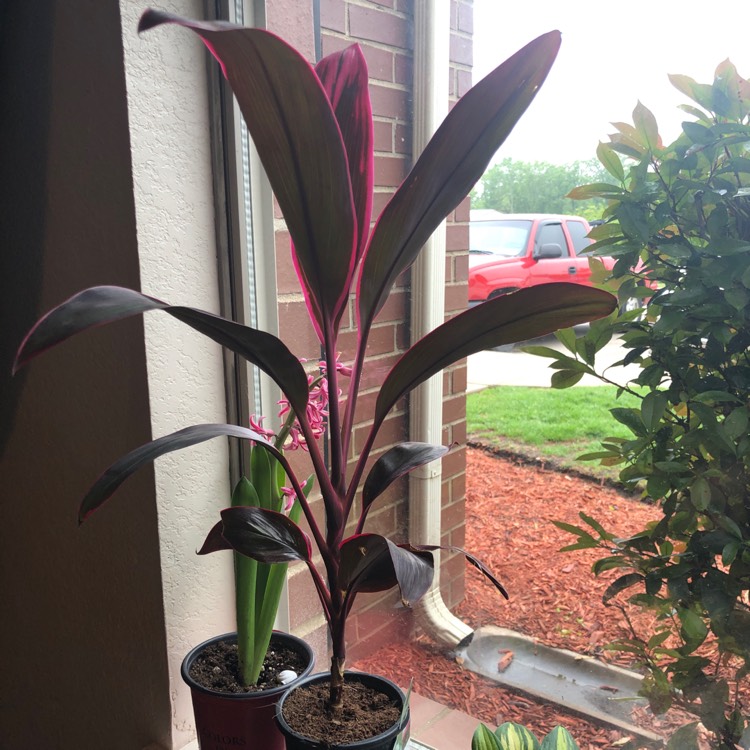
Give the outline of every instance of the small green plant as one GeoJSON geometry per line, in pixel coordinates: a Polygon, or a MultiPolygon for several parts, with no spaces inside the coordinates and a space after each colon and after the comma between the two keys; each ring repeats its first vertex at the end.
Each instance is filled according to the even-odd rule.
{"type": "Polygon", "coordinates": [[[556,727],[540,741],[529,729],[522,725],[511,722],[506,722],[497,728],[494,733],[482,723],[476,730],[472,738],[471,750],[579,750],[579,746],[567,730],[561,726],[556,727]]]}
{"type": "MultiPolygon", "coordinates": [[[[658,522],[625,539],[616,538],[588,517],[583,528],[568,528],[578,539],[566,549],[601,547],[607,554],[593,566],[597,574],[614,568],[624,571],[604,592],[605,602],[626,591],[631,601],[656,612],[660,621],[655,633],[633,635],[613,647],[632,653],[648,670],[641,691],[659,713],[676,704],[692,713],[708,731],[713,748],[736,748],[747,731],[748,708],[740,694],[750,668],[750,171],[750,85],[727,60],[717,68],[713,84],[700,84],[685,76],[671,76],[672,83],[692,102],[681,107],[689,117],[675,143],[663,146],[653,114],[640,103],[634,110],[634,124],[618,123],[609,143],[600,144],[597,155],[619,185],[592,184],[573,191],[576,197],[607,197],[606,223],[593,229],[594,251],[617,258],[611,279],[621,303],[634,298],[643,300],[646,307],[593,323],[588,334],[577,341],[562,337],[567,353],[538,352],[553,359],[558,387],[566,387],[588,372],[612,382],[595,368],[596,352],[617,332],[627,350],[623,362],[641,366],[637,379],[619,388],[638,397],[640,404],[611,409],[614,419],[629,430],[629,437],[612,437],[587,458],[621,467],[620,478],[626,485],[644,484],[645,493],[663,512],[658,522]],[[632,385],[647,389],[639,395],[632,385]]],[[[697,721],[685,727],[670,747],[697,748],[697,721]]]]}

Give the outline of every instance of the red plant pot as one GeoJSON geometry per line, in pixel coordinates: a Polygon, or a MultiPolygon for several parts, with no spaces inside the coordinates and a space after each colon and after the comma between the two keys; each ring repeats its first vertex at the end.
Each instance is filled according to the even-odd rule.
{"type": "Polygon", "coordinates": [[[203,649],[212,644],[221,641],[236,641],[236,633],[224,634],[205,641],[190,651],[182,662],[181,675],[191,690],[199,748],[203,750],[215,750],[219,748],[256,748],[264,750],[285,750],[285,741],[275,721],[278,700],[289,687],[297,684],[310,674],[314,666],[314,655],[309,645],[299,638],[282,632],[274,631],[271,642],[281,643],[302,655],[308,664],[304,672],[292,683],[252,693],[224,693],[206,688],[196,683],[189,675],[190,667],[203,649]]]}
{"type": "MultiPolygon", "coordinates": [[[[288,687],[278,704],[276,719],[280,729],[286,739],[286,750],[392,750],[399,735],[409,723],[410,715],[408,711],[387,731],[370,738],[350,743],[331,745],[324,739],[315,740],[298,733],[290,727],[283,715],[283,706],[286,699],[295,689],[329,680],[330,673],[320,673],[301,679],[288,687]]],[[[402,715],[405,699],[404,694],[396,684],[383,677],[366,673],[345,672],[345,682],[355,681],[389,695],[397,704],[402,715]]]]}

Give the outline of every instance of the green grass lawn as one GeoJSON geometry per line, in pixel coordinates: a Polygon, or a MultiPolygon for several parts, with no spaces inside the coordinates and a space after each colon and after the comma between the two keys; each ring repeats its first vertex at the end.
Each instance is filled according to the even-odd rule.
{"type": "Polygon", "coordinates": [[[639,406],[639,398],[626,394],[616,399],[616,388],[608,386],[578,386],[562,390],[549,388],[498,386],[467,394],[467,418],[469,439],[498,449],[511,451],[526,456],[548,460],[562,467],[575,469],[600,478],[616,479],[619,472],[618,467],[601,467],[597,461],[577,462],[577,456],[600,449],[602,440],[612,436],[625,438],[632,437],[631,433],[611,416],[609,409],[616,406],[629,407],[639,406]]]}

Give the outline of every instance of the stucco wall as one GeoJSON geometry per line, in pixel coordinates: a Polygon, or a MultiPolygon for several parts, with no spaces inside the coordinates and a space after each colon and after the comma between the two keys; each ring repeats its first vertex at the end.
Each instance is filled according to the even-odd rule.
{"type": "MultiPolygon", "coordinates": [[[[141,6],[129,0],[121,0],[137,230],[142,288],[149,294],[176,304],[184,304],[219,313],[219,305],[207,91],[207,50],[193,33],[175,26],[159,27],[139,37],[135,31],[141,6]]],[[[189,691],[180,678],[179,667],[185,652],[205,639],[234,629],[231,554],[198,557],[195,553],[230,497],[227,442],[219,439],[158,459],[155,470],[174,737],[174,747],[180,747],[193,736],[193,718],[189,691]]],[[[221,348],[167,315],[148,315],[145,324],[151,423],[154,436],[164,435],[191,424],[227,421],[221,348]]],[[[203,3],[198,0],[174,0],[160,5],[162,9],[193,18],[203,17],[203,3]]]]}

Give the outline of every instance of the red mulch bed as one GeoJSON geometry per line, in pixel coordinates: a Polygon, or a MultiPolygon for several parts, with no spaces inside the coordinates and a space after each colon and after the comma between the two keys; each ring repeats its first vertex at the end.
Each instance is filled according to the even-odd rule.
{"type": "MultiPolygon", "coordinates": [[[[628,634],[626,619],[618,608],[601,604],[601,596],[609,582],[619,574],[614,570],[594,579],[590,564],[602,554],[597,549],[563,553],[558,550],[574,538],[551,524],[552,519],[582,526],[578,513],[584,510],[616,535],[625,535],[641,528],[657,514],[653,508],[594,481],[492,455],[480,449],[467,450],[466,549],[479,557],[501,580],[511,596],[507,602],[472,567],[467,568],[465,598],[455,613],[474,628],[490,623],[517,630],[551,646],[559,647],[629,666],[626,656],[603,650],[604,645],[628,634]]],[[[413,688],[417,693],[469,714],[486,723],[498,724],[509,720],[529,725],[540,737],[559,723],[569,728],[583,750],[598,750],[621,747],[626,733],[588,720],[528,696],[505,689],[460,667],[425,637],[416,642],[390,645],[356,664],[356,668],[379,672],[405,685],[413,677],[413,688]]],[[[634,716],[634,723],[657,732],[666,725],[642,708],[634,716]]],[[[629,606],[627,614],[640,633],[653,622],[649,615],[629,606]]]]}

